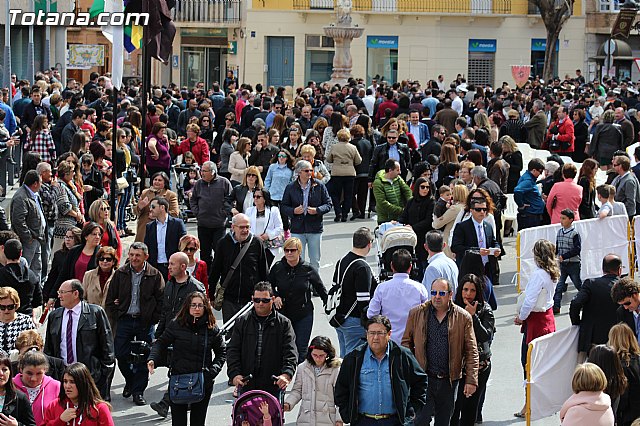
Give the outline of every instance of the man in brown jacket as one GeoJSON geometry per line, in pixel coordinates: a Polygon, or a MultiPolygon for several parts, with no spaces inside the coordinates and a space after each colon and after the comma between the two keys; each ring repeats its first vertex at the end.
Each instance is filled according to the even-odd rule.
{"type": "Polygon", "coordinates": [[[532,110],[530,114],[530,119],[523,125],[528,132],[527,141],[532,148],[539,149],[544,139],[547,125],[547,119],[544,110],[544,103],[540,100],[536,100],[533,104],[532,110]]]}
{"type": "Polygon", "coordinates": [[[435,426],[448,426],[453,412],[458,384],[463,376],[462,371],[464,365],[465,371],[464,395],[469,398],[477,389],[479,359],[472,318],[468,312],[452,303],[453,291],[452,283],[442,277],[431,283],[431,300],[412,309],[408,316],[402,344],[413,352],[418,362],[428,375],[429,381],[426,405],[416,418],[415,424],[428,425],[435,416],[435,426]]]}

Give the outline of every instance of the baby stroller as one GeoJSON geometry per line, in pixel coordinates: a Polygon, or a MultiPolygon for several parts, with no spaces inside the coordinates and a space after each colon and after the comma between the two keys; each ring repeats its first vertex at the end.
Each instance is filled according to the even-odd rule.
{"type": "Polygon", "coordinates": [[[281,401],[280,401],[268,392],[259,390],[252,390],[244,393],[239,396],[233,406],[232,421],[232,426],[243,426],[248,424],[250,426],[262,426],[262,419],[263,415],[260,409],[260,405],[266,402],[269,407],[269,413],[271,417],[271,424],[274,426],[284,426],[284,418],[281,401]]]}
{"type": "Polygon", "coordinates": [[[376,241],[376,245],[379,264],[379,283],[388,280],[394,275],[391,266],[392,255],[395,251],[402,248],[408,250],[412,256],[412,267],[410,275],[411,279],[416,279],[418,275],[417,260],[415,252],[415,247],[417,243],[417,236],[411,227],[389,222],[382,224],[374,230],[376,241]]]}

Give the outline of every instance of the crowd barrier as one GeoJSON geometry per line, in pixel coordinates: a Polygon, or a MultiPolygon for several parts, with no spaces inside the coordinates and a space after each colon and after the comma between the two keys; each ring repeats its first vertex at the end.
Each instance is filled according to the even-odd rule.
{"type": "MultiPolygon", "coordinates": [[[[602,259],[606,254],[614,253],[620,256],[623,261],[623,274],[629,274],[633,276],[635,272],[633,266],[634,238],[627,216],[613,216],[603,219],[593,219],[581,220],[574,222],[575,229],[581,236],[582,241],[581,260],[581,279],[593,278],[602,276],[602,259]]],[[[525,229],[518,232],[516,244],[517,260],[517,285],[518,291],[525,288],[529,277],[534,268],[533,247],[537,240],[546,239],[555,244],[557,232],[560,228],[561,224],[554,224],[525,229]]]]}
{"type": "Polygon", "coordinates": [[[572,326],[535,339],[529,344],[527,355],[526,405],[525,409],[527,425],[534,421],[554,415],[559,411],[563,404],[573,393],[571,385],[573,375],[576,365],[580,362],[578,350],[579,326],[572,326]]]}

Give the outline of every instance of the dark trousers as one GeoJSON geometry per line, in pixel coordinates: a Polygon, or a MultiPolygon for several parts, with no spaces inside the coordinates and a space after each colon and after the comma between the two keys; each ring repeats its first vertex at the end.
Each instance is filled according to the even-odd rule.
{"type": "Polygon", "coordinates": [[[566,282],[567,278],[570,278],[577,290],[580,290],[582,284],[580,276],[581,262],[560,262],[560,268],[561,274],[555,289],[554,300],[554,307],[559,309],[561,305],[563,293],[568,290],[566,282]]]}
{"type": "Polygon", "coordinates": [[[165,281],[165,284],[168,280],[168,263],[161,263],[163,264],[158,263],[155,265],[153,265],[162,275],[165,281]]]}
{"type": "Polygon", "coordinates": [[[272,203],[279,208],[280,215],[283,225],[283,230],[287,232],[290,228],[290,221],[289,217],[284,214],[280,208],[281,201],[273,200],[272,199],[272,203]]]}
{"type": "Polygon", "coordinates": [[[430,375],[428,379],[429,383],[427,394],[427,400],[426,404],[416,418],[415,425],[430,425],[432,418],[435,418],[434,426],[449,426],[450,420],[454,409],[457,392],[457,388],[460,380],[450,382],[449,378],[440,379],[430,375]]]}
{"type": "Polygon", "coordinates": [[[354,183],[353,194],[352,209],[354,216],[360,216],[364,217],[366,209],[366,203],[369,190],[368,187],[368,180],[367,175],[363,177],[356,177],[354,183]]]}
{"type": "Polygon", "coordinates": [[[536,227],[541,225],[542,215],[537,215],[523,212],[519,212],[517,215],[518,231],[529,228],[536,227]]]}
{"type": "Polygon", "coordinates": [[[198,226],[198,237],[200,241],[200,257],[207,265],[207,270],[211,272],[212,256],[212,251],[214,250],[217,243],[220,239],[224,237],[226,229],[224,227],[218,228],[210,228],[202,226],[198,226]]]}
{"type": "MultiPolygon", "coordinates": [[[[212,391],[212,388],[208,388],[202,401],[190,405],[190,411],[191,411],[189,424],[192,426],[204,426],[206,418],[207,410],[212,391]]],[[[188,404],[177,404],[171,403],[170,407],[171,409],[172,426],[185,426],[188,424],[187,417],[189,406],[188,404]]]]}
{"type": "Polygon", "coordinates": [[[125,380],[126,385],[132,394],[142,394],[146,388],[148,383],[148,370],[146,366],[146,361],[135,364],[130,364],[131,342],[132,340],[144,341],[151,344],[153,336],[153,328],[142,323],[139,318],[132,318],[129,314],[118,319],[116,335],[114,340],[115,354],[118,362],[118,366],[125,380]]]}
{"type": "Polygon", "coordinates": [[[402,426],[400,422],[396,416],[385,419],[376,420],[368,417],[361,416],[357,421],[352,424],[355,426],[402,426]]]}
{"type": "Polygon", "coordinates": [[[342,216],[346,217],[351,209],[353,194],[354,176],[332,176],[329,185],[329,190],[336,216],[342,216]]]}
{"type": "Polygon", "coordinates": [[[306,358],[308,350],[308,345],[310,340],[313,324],[313,311],[311,314],[306,316],[301,319],[294,322],[292,320],[292,326],[294,330],[295,334],[295,342],[298,353],[298,363],[302,363],[306,358]]]}
{"type": "Polygon", "coordinates": [[[474,426],[477,417],[479,401],[486,388],[487,383],[491,370],[491,363],[486,368],[478,372],[478,387],[472,396],[468,398],[465,397],[464,392],[464,376],[458,388],[458,392],[454,410],[450,424],[452,426],[474,426]]]}

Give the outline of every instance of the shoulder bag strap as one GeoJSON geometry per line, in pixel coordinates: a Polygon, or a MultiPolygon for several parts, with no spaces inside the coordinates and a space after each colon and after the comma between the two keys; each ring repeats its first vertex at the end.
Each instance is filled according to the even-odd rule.
{"type": "Polygon", "coordinates": [[[208,345],[208,323],[205,329],[205,337],[204,350],[202,368],[203,373],[205,371],[206,353],[207,355],[208,345]]]}
{"type": "MultiPolygon", "coordinates": [[[[364,259],[357,258],[352,261],[347,267],[344,272],[341,278],[339,283],[340,287],[342,287],[342,283],[346,273],[353,264],[359,261],[361,261],[364,259]]],[[[353,311],[356,308],[358,300],[356,295],[356,299],[350,308],[345,315],[345,318],[349,316],[353,311]]]]}
{"type": "Polygon", "coordinates": [[[229,270],[225,278],[225,279],[221,285],[222,288],[226,288],[235,270],[248,250],[251,243],[253,239],[253,235],[252,234],[249,240],[240,251],[229,270]]]}

